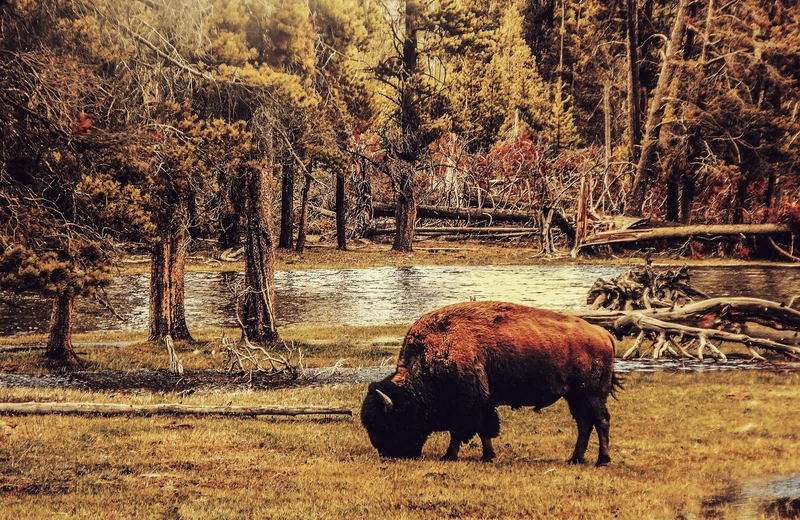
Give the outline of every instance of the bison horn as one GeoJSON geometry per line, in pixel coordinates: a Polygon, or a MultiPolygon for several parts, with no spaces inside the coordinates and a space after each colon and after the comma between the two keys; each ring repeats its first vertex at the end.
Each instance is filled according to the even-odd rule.
{"type": "Polygon", "coordinates": [[[390,397],[381,391],[376,389],[376,393],[380,396],[383,401],[385,406],[385,410],[387,413],[392,411],[394,406],[394,405],[390,397]]]}

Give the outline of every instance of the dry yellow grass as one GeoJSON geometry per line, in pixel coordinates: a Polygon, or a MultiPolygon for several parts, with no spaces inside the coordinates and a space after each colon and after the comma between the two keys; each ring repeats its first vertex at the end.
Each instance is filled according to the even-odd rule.
{"type": "MultiPolygon", "coordinates": [[[[576,431],[563,402],[538,413],[501,409],[503,425],[495,464],[481,464],[478,446],[465,447],[461,461],[453,463],[438,462],[447,442],[445,434],[434,434],[419,461],[379,460],[357,418],[235,419],[228,418],[0,416],[0,516],[7,518],[278,518],[422,518],[739,518],[744,508],[762,505],[730,503],[756,478],[800,473],[800,438],[796,418],[800,375],[740,372],[721,374],[656,374],[628,376],[620,401],[612,403],[612,464],[605,468],[567,466],[566,462],[576,431]]],[[[191,404],[236,404],[333,405],[350,407],[357,413],[366,385],[345,385],[264,392],[200,393],[182,399],[191,404]]],[[[176,395],[89,393],[59,389],[2,389],[0,400],[45,400],[149,403],[177,401],[176,395]]]]}

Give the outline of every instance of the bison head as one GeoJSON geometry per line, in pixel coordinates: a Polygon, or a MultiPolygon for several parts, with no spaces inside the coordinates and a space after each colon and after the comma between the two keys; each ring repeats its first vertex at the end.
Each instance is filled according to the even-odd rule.
{"type": "Polygon", "coordinates": [[[387,379],[370,385],[369,390],[361,409],[361,420],[368,433],[371,442],[382,457],[401,458],[419,458],[424,444],[430,432],[425,429],[424,408],[411,392],[387,379]]]}

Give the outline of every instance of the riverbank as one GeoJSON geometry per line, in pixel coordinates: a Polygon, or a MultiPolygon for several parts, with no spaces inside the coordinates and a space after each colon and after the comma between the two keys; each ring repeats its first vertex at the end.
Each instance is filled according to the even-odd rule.
{"type": "MultiPolygon", "coordinates": [[[[415,242],[413,253],[399,253],[391,251],[391,244],[382,244],[363,239],[350,241],[347,250],[338,250],[331,241],[320,241],[320,237],[309,237],[309,244],[303,253],[278,249],[276,253],[276,270],[284,271],[314,269],[361,269],[379,267],[446,266],[516,265],[625,265],[642,263],[645,254],[645,250],[630,250],[620,255],[606,254],[593,256],[583,255],[573,259],[566,250],[550,256],[540,255],[537,241],[520,241],[507,243],[475,240],[450,241],[432,239],[415,242]]],[[[670,252],[651,252],[654,263],[660,265],[734,266],[739,265],[800,266],[792,263],[759,261],[728,257],[689,258],[676,256],[670,252]]],[[[204,251],[190,254],[187,263],[187,272],[244,271],[243,262],[223,260],[220,252],[204,251]]],[[[138,255],[125,257],[119,266],[121,274],[146,273],[149,269],[149,256],[138,255]]]]}

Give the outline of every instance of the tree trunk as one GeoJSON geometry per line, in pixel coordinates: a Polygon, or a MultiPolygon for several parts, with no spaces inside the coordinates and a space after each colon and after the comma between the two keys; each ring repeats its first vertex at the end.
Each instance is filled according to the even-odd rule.
{"type": "MultiPolygon", "coordinates": [[[[168,335],[175,340],[192,340],[186,321],[185,312],[185,287],[184,283],[187,234],[183,225],[170,223],[166,225],[167,229],[162,230],[160,240],[153,248],[151,256],[149,324],[149,341],[158,341],[168,335]]],[[[174,217],[171,222],[179,221],[180,217],[174,217]]]]}
{"type": "Polygon", "coordinates": [[[638,54],[638,6],[636,0],[627,0],[627,49],[628,71],[627,83],[628,91],[628,143],[629,159],[632,164],[637,164],[639,153],[638,148],[641,141],[641,106],[639,96],[640,84],[638,54]]]}
{"type": "Polygon", "coordinates": [[[694,175],[691,171],[686,171],[683,175],[682,180],[680,210],[680,223],[685,225],[691,223],[692,208],[695,192],[696,179],[694,175]]]}
{"type": "Polygon", "coordinates": [[[745,209],[748,192],[750,185],[750,176],[748,172],[743,170],[742,175],[738,183],[734,197],[734,204],[732,216],[732,224],[743,224],[745,220],[745,209]]]}
{"type": "Polygon", "coordinates": [[[686,10],[690,0],[680,0],[670,38],[666,45],[662,65],[657,84],[650,102],[640,154],[635,173],[634,181],[628,201],[626,214],[633,216],[639,216],[643,214],[646,195],[651,183],[652,169],[654,164],[660,129],[663,117],[664,99],[676,68],[676,55],[684,36],[686,29],[686,10]]]}
{"type": "MultiPolygon", "coordinates": [[[[607,178],[612,159],[612,123],[611,94],[611,81],[607,80],[604,85],[603,94],[604,129],[604,144],[605,166],[605,175],[607,178]]],[[[603,184],[607,187],[607,182],[603,184]]]]}
{"type": "Polygon", "coordinates": [[[172,243],[167,236],[162,236],[152,249],[151,254],[149,313],[149,334],[148,341],[157,341],[170,333],[170,322],[169,303],[170,299],[169,266],[170,248],[172,243]]]}
{"type": "Polygon", "coordinates": [[[393,180],[396,207],[395,218],[396,231],[392,250],[400,252],[413,252],[413,240],[416,215],[416,203],[414,189],[414,168],[422,151],[419,135],[421,124],[417,95],[414,91],[410,78],[416,74],[418,58],[418,38],[417,34],[420,24],[420,19],[424,6],[418,1],[407,1],[405,7],[405,31],[402,50],[402,59],[403,69],[400,96],[400,122],[401,136],[400,151],[395,166],[396,174],[393,180]]]}
{"type": "Polygon", "coordinates": [[[682,163],[681,158],[677,156],[673,156],[668,163],[668,172],[666,188],[666,211],[665,220],[672,222],[678,222],[680,214],[680,195],[681,167],[682,163]]]}
{"type": "Polygon", "coordinates": [[[72,343],[72,330],[74,311],[74,296],[62,294],[54,297],[50,323],[49,339],[45,353],[45,357],[52,365],[60,367],[83,367],[75,352],[72,343]]]}
{"type": "Polygon", "coordinates": [[[301,207],[300,218],[298,228],[298,236],[296,246],[296,252],[303,252],[306,240],[306,232],[308,212],[308,204],[309,194],[313,178],[310,174],[306,173],[302,190],[301,199],[301,207]]]}
{"type": "Polygon", "coordinates": [[[400,179],[400,185],[395,196],[395,223],[396,230],[392,250],[399,252],[409,252],[413,251],[413,240],[416,217],[416,207],[412,184],[406,173],[401,173],[399,177],[400,179]]]}
{"type": "Polygon", "coordinates": [[[346,209],[345,186],[345,179],[344,172],[340,170],[336,173],[335,179],[336,183],[335,192],[336,224],[337,248],[341,250],[346,250],[346,209]]]}
{"type": "Polygon", "coordinates": [[[274,316],[274,280],[275,248],[272,234],[271,215],[272,196],[271,189],[271,165],[260,168],[248,168],[246,174],[246,204],[245,279],[246,291],[243,304],[244,332],[249,340],[264,344],[280,340],[276,327],[274,316]]]}
{"type": "Polygon", "coordinates": [[[590,182],[584,175],[581,179],[579,191],[578,207],[575,219],[575,237],[573,247],[570,254],[573,258],[577,257],[580,251],[580,245],[584,240],[586,236],[588,228],[588,213],[590,182]]]}
{"type": "Polygon", "coordinates": [[[767,223],[768,224],[753,224],[731,225],[726,224],[714,225],[696,225],[672,227],[615,230],[596,233],[585,240],[580,247],[585,247],[618,243],[632,243],[659,240],[701,238],[709,240],[717,240],[723,237],[758,236],[791,236],[792,230],[788,225],[767,223]]]}
{"type": "Polygon", "coordinates": [[[281,215],[280,232],[278,248],[285,249],[293,249],[293,215],[295,180],[295,170],[293,166],[284,166],[282,167],[281,184],[281,215]]]}

